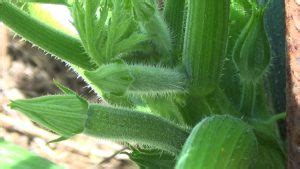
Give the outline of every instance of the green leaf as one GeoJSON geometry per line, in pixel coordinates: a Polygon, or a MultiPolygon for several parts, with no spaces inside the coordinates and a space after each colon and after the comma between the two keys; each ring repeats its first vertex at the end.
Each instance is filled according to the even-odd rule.
{"type": "Polygon", "coordinates": [[[156,114],[160,116],[175,122],[181,124],[185,124],[185,123],[179,108],[177,107],[176,102],[180,97],[180,96],[169,97],[165,97],[157,96],[159,97],[147,98],[143,99],[146,101],[147,107],[148,105],[151,110],[151,113],[156,114]]]}
{"type": "Polygon", "coordinates": [[[87,0],[83,2],[77,0],[74,4],[72,10],[74,21],[74,25],[76,26],[85,49],[88,53],[99,65],[106,64],[115,59],[120,57],[120,55],[129,54],[127,53],[133,52],[143,43],[149,40],[148,35],[142,33],[139,30],[137,23],[133,20],[133,15],[130,10],[130,5],[125,1],[111,1],[112,4],[110,6],[108,1],[100,3],[97,1],[87,0]]]}
{"type": "Polygon", "coordinates": [[[179,157],[177,162],[176,169],[243,169],[247,169],[250,165],[256,161],[257,149],[257,142],[256,137],[251,127],[239,119],[228,116],[214,116],[206,118],[199,123],[195,126],[187,140],[179,157]]]}
{"type": "Polygon", "coordinates": [[[51,54],[52,54],[65,61],[85,69],[90,70],[95,69],[95,65],[88,56],[83,49],[80,41],[72,36],[65,34],[39,21],[13,5],[7,2],[2,2],[4,3],[0,3],[0,20],[8,26],[14,31],[21,36],[27,40],[40,47],[51,54]]]}
{"type": "Polygon", "coordinates": [[[272,124],[256,120],[249,121],[254,128],[254,132],[257,138],[258,143],[258,147],[257,162],[252,164],[250,168],[253,169],[266,169],[264,168],[273,169],[282,169],[286,168],[286,162],[287,156],[285,150],[284,152],[283,144],[280,140],[275,131],[275,126],[272,124]]]}
{"type": "Polygon", "coordinates": [[[39,168],[48,169],[64,169],[64,167],[56,165],[56,164],[52,162],[40,157],[35,154],[24,149],[11,143],[9,143],[0,138],[0,159],[1,169],[41,169],[39,168]]]}
{"type": "Polygon", "coordinates": [[[32,120],[45,127],[57,133],[66,138],[68,138],[80,133],[83,131],[85,122],[87,118],[87,114],[88,106],[87,102],[81,98],[75,95],[54,95],[50,96],[45,96],[31,99],[12,101],[11,105],[10,103],[11,108],[19,111],[23,113],[27,116],[32,120]]]}
{"type": "Polygon", "coordinates": [[[136,20],[143,22],[148,22],[155,13],[156,9],[156,5],[153,1],[143,0],[140,1],[136,0],[132,0],[134,15],[136,20]]]}
{"type": "Polygon", "coordinates": [[[122,108],[116,108],[107,106],[97,105],[89,105],[88,118],[85,127],[84,133],[90,135],[101,138],[125,142],[131,142],[135,143],[139,145],[145,145],[162,150],[166,151],[172,154],[178,154],[180,151],[185,141],[189,134],[187,130],[171,122],[160,117],[145,113],[122,108]]]}
{"type": "Polygon", "coordinates": [[[67,94],[72,95],[72,94],[76,95],[76,93],[72,90],[63,85],[57,81],[53,80],[55,81],[53,81],[56,86],[65,94],[67,94]]]}
{"type": "Polygon", "coordinates": [[[156,150],[144,148],[139,148],[131,147],[132,152],[129,155],[130,159],[139,165],[140,169],[174,169],[174,167],[176,163],[176,157],[172,155],[167,153],[160,150],[156,150]]]}
{"type": "Polygon", "coordinates": [[[135,15],[136,20],[139,22],[142,29],[148,36],[150,36],[152,42],[156,52],[157,52],[162,55],[163,59],[162,60],[163,63],[167,63],[174,58],[170,55],[172,50],[172,43],[170,33],[166,24],[159,11],[156,1],[148,0],[132,0],[133,8],[135,15]]]}

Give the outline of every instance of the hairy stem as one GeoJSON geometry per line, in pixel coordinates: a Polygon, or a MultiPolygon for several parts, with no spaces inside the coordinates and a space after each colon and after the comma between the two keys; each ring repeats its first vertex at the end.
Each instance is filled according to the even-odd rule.
{"type": "Polygon", "coordinates": [[[240,107],[240,112],[244,115],[248,116],[248,117],[253,115],[254,107],[255,109],[256,92],[256,84],[255,84],[251,82],[243,82],[243,87],[241,100],[240,107]]]}
{"type": "Polygon", "coordinates": [[[184,21],[185,5],[186,1],[184,0],[166,0],[165,2],[164,15],[166,21],[169,27],[171,34],[173,42],[173,48],[172,57],[174,57],[172,60],[176,63],[180,62],[183,46],[183,42],[184,36],[183,38],[184,27],[183,29],[184,21]]]}
{"type": "Polygon", "coordinates": [[[135,143],[147,145],[164,150],[171,153],[178,154],[180,151],[185,141],[189,134],[188,131],[168,121],[156,116],[144,113],[134,111],[126,109],[116,108],[99,105],[90,105],[84,133],[98,137],[120,141],[137,142],[135,143]]]}
{"type": "Polygon", "coordinates": [[[3,22],[19,35],[23,37],[27,40],[40,47],[50,53],[65,61],[80,67],[88,70],[92,70],[95,68],[95,64],[91,62],[89,56],[87,55],[82,47],[80,40],[56,30],[50,27],[35,19],[29,15],[8,2],[2,2],[0,5],[0,20],[3,22]]]}
{"type": "Polygon", "coordinates": [[[191,81],[192,93],[204,96],[209,94],[215,90],[219,83],[223,64],[225,57],[228,35],[230,0],[190,0],[188,4],[188,12],[183,53],[183,62],[191,81]]]}

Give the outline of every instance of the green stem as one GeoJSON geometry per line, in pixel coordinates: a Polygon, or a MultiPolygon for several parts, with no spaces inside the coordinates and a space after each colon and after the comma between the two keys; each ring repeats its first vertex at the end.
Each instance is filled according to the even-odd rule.
{"type": "Polygon", "coordinates": [[[191,93],[204,96],[214,91],[217,87],[219,83],[223,65],[225,58],[228,36],[230,5],[230,0],[190,0],[188,4],[188,12],[183,51],[183,62],[191,81],[191,93]]]}
{"type": "Polygon", "coordinates": [[[256,92],[256,84],[255,84],[251,82],[243,82],[243,87],[241,100],[240,107],[240,113],[242,113],[242,115],[248,116],[248,117],[253,115],[254,107],[255,109],[256,92]]]}
{"type": "Polygon", "coordinates": [[[85,69],[89,70],[93,70],[95,68],[95,64],[91,60],[82,47],[80,40],[56,30],[37,20],[8,2],[2,2],[0,5],[0,20],[3,22],[18,34],[23,37],[27,40],[40,47],[50,53],[65,61],[78,66],[85,69]]]}
{"type": "Polygon", "coordinates": [[[94,136],[113,140],[118,141],[134,142],[140,144],[151,146],[155,148],[161,149],[174,154],[178,154],[181,150],[184,143],[189,134],[188,131],[166,120],[156,116],[149,114],[134,111],[127,109],[116,108],[99,105],[89,105],[88,118],[86,122],[85,129],[84,133],[94,136]]]}
{"type": "Polygon", "coordinates": [[[287,115],[286,112],[282,112],[284,113],[281,113],[274,115],[268,119],[266,123],[268,124],[272,124],[280,120],[281,120],[285,119],[287,115]]]}
{"type": "Polygon", "coordinates": [[[144,96],[151,95],[153,96],[158,95],[163,95],[179,93],[184,93],[186,88],[186,78],[184,74],[174,69],[163,68],[147,66],[139,65],[130,65],[129,70],[134,79],[133,83],[131,85],[128,90],[129,94],[146,95],[144,96]]]}
{"type": "Polygon", "coordinates": [[[172,60],[176,63],[180,62],[181,56],[182,55],[183,43],[184,35],[183,37],[184,31],[184,27],[183,29],[184,21],[185,5],[186,1],[184,0],[167,0],[163,3],[165,3],[164,14],[165,19],[170,29],[171,34],[173,38],[173,48],[172,57],[174,57],[172,60]]]}

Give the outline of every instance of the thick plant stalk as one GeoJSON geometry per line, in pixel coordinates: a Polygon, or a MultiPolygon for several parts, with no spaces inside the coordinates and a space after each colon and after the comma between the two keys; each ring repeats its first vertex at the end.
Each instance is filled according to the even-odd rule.
{"type": "Polygon", "coordinates": [[[215,90],[219,82],[227,45],[229,21],[229,16],[230,0],[190,0],[188,3],[188,12],[183,53],[183,62],[186,68],[188,74],[191,80],[191,87],[192,93],[204,96],[215,90]]]}
{"type": "Polygon", "coordinates": [[[25,38],[27,40],[40,47],[50,53],[65,61],[80,67],[88,70],[92,70],[95,68],[95,64],[91,60],[82,47],[81,42],[75,38],[60,32],[46,25],[31,17],[27,14],[13,5],[7,2],[0,2],[0,20],[3,22],[18,34],[25,38]]]}
{"type": "MultiPolygon", "coordinates": [[[[183,53],[183,61],[189,80],[189,91],[186,97],[186,103],[183,107],[184,118],[189,125],[194,125],[198,123],[200,119],[208,115],[215,114],[223,114],[217,109],[213,108],[207,97],[214,95],[220,91],[218,91],[222,68],[225,58],[228,36],[230,0],[225,0],[221,1],[217,0],[188,0],[188,8],[187,21],[185,33],[183,53]]],[[[226,100],[225,103],[229,103],[228,98],[222,97],[226,100]]],[[[230,114],[235,112],[226,112],[230,114]]]]}
{"type": "Polygon", "coordinates": [[[118,141],[135,142],[140,144],[149,145],[153,147],[161,149],[173,154],[178,154],[181,150],[181,148],[189,134],[186,130],[168,121],[153,115],[143,113],[125,109],[109,107],[105,106],[97,105],[90,105],[89,107],[88,118],[85,127],[84,133],[98,137],[103,138],[110,139],[118,141]]]}
{"type": "Polygon", "coordinates": [[[172,57],[174,57],[172,60],[176,63],[180,62],[181,60],[183,46],[184,32],[184,26],[183,28],[185,14],[186,0],[166,0],[164,3],[164,17],[169,27],[172,38],[173,48],[172,57]]]}

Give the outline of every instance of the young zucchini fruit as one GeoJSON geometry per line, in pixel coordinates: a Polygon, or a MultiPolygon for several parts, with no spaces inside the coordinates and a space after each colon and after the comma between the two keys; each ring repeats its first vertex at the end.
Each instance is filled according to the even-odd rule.
{"type": "Polygon", "coordinates": [[[20,100],[14,101],[10,104],[11,108],[21,111],[37,123],[61,135],[61,138],[60,138],[51,142],[60,141],[69,138],[77,134],[84,133],[97,137],[123,142],[132,142],[141,145],[145,145],[163,150],[171,154],[179,154],[180,151],[185,141],[189,134],[188,130],[160,117],[153,115],[128,109],[92,104],[90,105],[82,98],[72,93],[72,91],[60,85],[59,87],[66,93],[65,95],[47,96],[32,99],[20,100]]]}
{"type": "Polygon", "coordinates": [[[255,157],[257,153],[258,147],[256,137],[252,129],[244,122],[240,119],[235,118],[228,116],[216,116],[210,117],[204,119],[198,124],[194,127],[190,135],[185,143],[182,151],[179,157],[177,162],[176,169],[197,169],[195,168],[204,169],[247,169],[253,162],[255,165],[255,157]]]}

